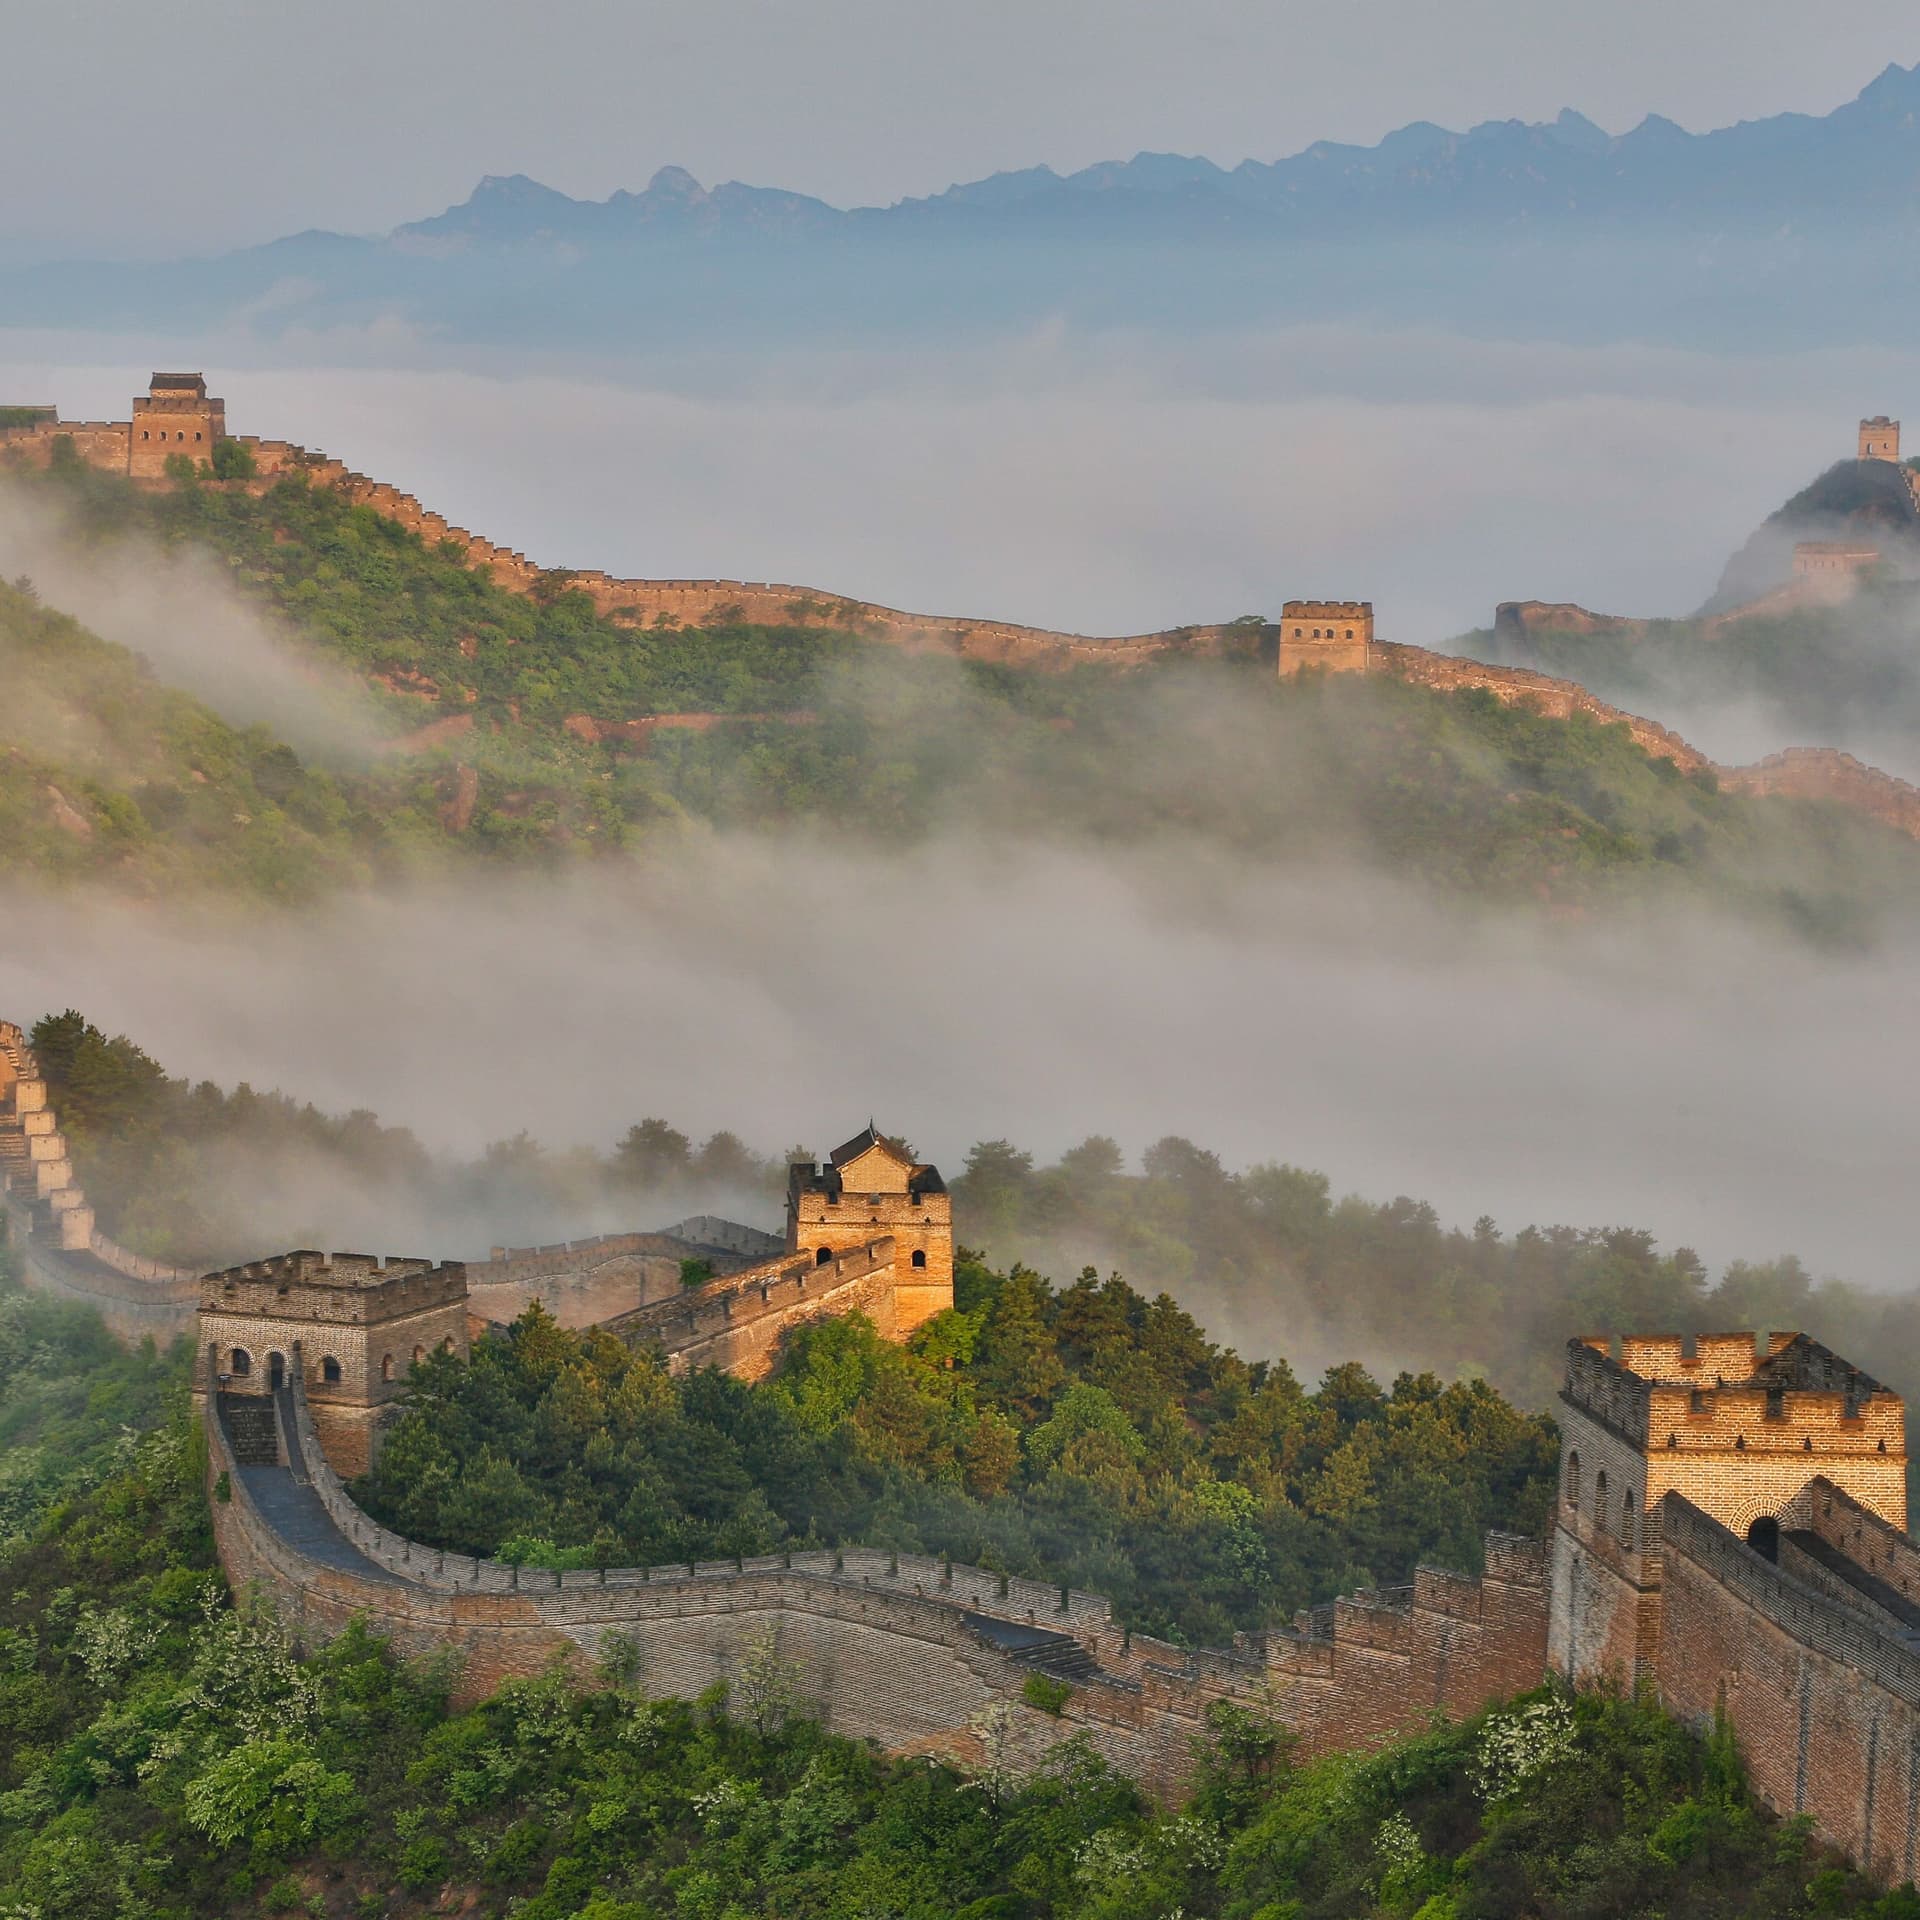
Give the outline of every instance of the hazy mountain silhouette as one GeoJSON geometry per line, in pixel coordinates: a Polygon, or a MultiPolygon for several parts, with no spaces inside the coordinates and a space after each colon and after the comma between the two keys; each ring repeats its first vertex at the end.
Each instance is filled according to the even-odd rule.
{"type": "Polygon", "coordinates": [[[211,260],[145,266],[70,264],[0,270],[0,324],[329,326],[395,314],[451,338],[552,347],[998,327],[1045,314],[1158,328],[1372,318],[1568,340],[1630,336],[1743,347],[1910,337],[1920,216],[1920,68],[1890,66],[1854,100],[1824,116],[1784,114],[1695,135],[1657,116],[1615,136],[1570,109],[1551,122],[1492,121],[1462,132],[1416,122],[1367,147],[1319,142],[1288,158],[1224,168],[1202,158],[1146,153],[1061,175],[1044,166],[1002,173],[889,206],[841,209],[807,195],[731,182],[708,188],[677,167],[601,201],[577,200],[521,175],[485,178],[464,203],[377,237],[306,233],[211,260]]]}

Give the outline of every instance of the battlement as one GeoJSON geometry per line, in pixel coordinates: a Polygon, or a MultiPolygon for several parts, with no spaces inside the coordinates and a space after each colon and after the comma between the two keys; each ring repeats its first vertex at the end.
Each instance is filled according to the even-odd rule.
{"type": "Polygon", "coordinates": [[[1763,1355],[1750,1332],[1707,1336],[1631,1336],[1620,1341],[1617,1359],[1607,1338],[1594,1335],[1570,1341],[1565,1399],[1640,1449],[1732,1446],[1736,1451],[1869,1452],[1905,1456],[1904,1406],[1900,1398],[1853,1364],[1799,1333],[1773,1334],[1763,1355]]]}
{"type": "Polygon", "coordinates": [[[1367,601],[1337,601],[1291,600],[1283,603],[1282,617],[1287,622],[1321,620],[1371,622],[1373,615],[1372,603],[1367,601]]]}
{"type": "Polygon", "coordinates": [[[467,1299],[468,1284],[465,1263],[449,1262],[437,1266],[425,1257],[332,1253],[302,1249],[206,1275],[202,1282],[202,1314],[239,1315],[261,1320],[373,1325],[467,1299]]]}

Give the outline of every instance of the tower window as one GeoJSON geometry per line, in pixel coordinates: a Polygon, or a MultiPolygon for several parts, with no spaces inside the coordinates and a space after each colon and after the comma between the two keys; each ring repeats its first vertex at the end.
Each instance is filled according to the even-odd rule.
{"type": "Polygon", "coordinates": [[[830,1263],[832,1256],[831,1250],[827,1247],[823,1246],[817,1249],[815,1259],[816,1266],[824,1266],[830,1263]]]}
{"type": "Polygon", "coordinates": [[[251,1355],[245,1348],[234,1347],[230,1354],[229,1371],[236,1376],[245,1376],[251,1373],[251,1355]]]}
{"type": "Polygon", "coordinates": [[[916,1269],[925,1269],[927,1265],[927,1256],[925,1250],[915,1250],[911,1256],[911,1266],[916,1269]]]}
{"type": "Polygon", "coordinates": [[[337,1357],[329,1355],[323,1357],[321,1364],[321,1377],[324,1383],[337,1384],[342,1380],[342,1370],[341,1363],[337,1357]]]}
{"type": "Polygon", "coordinates": [[[384,1381],[391,1381],[394,1377],[395,1362],[392,1353],[383,1355],[381,1366],[381,1376],[384,1381]]]}

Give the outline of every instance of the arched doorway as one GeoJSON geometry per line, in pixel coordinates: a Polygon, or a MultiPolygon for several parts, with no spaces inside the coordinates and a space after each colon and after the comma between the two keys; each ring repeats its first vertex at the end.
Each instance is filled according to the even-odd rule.
{"type": "Polygon", "coordinates": [[[1778,1564],[1779,1554],[1780,1527],[1777,1519],[1770,1516],[1763,1516],[1752,1523],[1747,1532],[1747,1540],[1749,1545],[1771,1563],[1778,1564]]]}
{"type": "Polygon", "coordinates": [[[277,1391],[285,1384],[285,1356],[281,1353],[276,1351],[269,1354],[269,1384],[271,1389],[277,1391]]]}

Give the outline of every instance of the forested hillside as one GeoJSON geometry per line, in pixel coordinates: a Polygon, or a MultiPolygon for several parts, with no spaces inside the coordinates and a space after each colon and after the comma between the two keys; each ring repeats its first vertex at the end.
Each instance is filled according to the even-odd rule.
{"type": "MultiPolygon", "coordinates": [[[[1174,1913],[1232,1920],[1514,1920],[1531,1915],[1688,1920],[1916,1919],[1911,1892],[1882,1896],[1755,1806],[1725,1745],[1696,1739],[1644,1704],[1544,1693],[1372,1753],[1295,1764],[1284,1728],[1259,1711],[1217,1710],[1195,1746],[1193,1799],[1159,1811],[1075,1741],[1025,1780],[1006,1771],[991,1720],[971,1772],[822,1735],[770,1649],[736,1688],[687,1704],[642,1699],[614,1660],[593,1692],[555,1675],[511,1684],[476,1709],[453,1711],[444,1669],[404,1666],[364,1633],[301,1654],[273,1618],[229,1597],[212,1557],[203,1448],[180,1399],[178,1362],[127,1355],[111,1392],[74,1392],[104,1358],[98,1320],[12,1293],[0,1245],[0,1487],[38,1479],[40,1498],[10,1503],[0,1549],[0,1911],[21,1920],[203,1920],[261,1913],[350,1920],[460,1912],[497,1920],[737,1920],[766,1912],[807,1920],[1165,1920],[1174,1913]]],[[[1062,1338],[1007,1345],[1004,1304],[1019,1280],[996,1282],[974,1368],[1051,1355],[1079,1373],[1023,1446],[1087,1511],[1105,1508],[1124,1479],[1186,1454],[1166,1498],[1183,1546],[1222,1541],[1189,1584],[1246,1577],[1251,1545],[1239,1490],[1284,1488],[1313,1444],[1378,1429],[1391,1447],[1441,1435],[1485,1396],[1398,1388],[1386,1408],[1349,1378],[1303,1398],[1277,1366],[1260,1378],[1166,1328],[1147,1358],[1062,1338]],[[1114,1411],[1171,1383],[1204,1414],[1199,1438],[1114,1411]],[[1231,1433],[1229,1478],[1201,1468],[1198,1455],[1231,1433]],[[1222,1420],[1267,1396],[1288,1418],[1222,1420]]],[[[907,1409],[953,1405],[952,1391],[867,1379],[842,1356],[781,1388],[654,1380],[630,1360],[619,1455],[650,1462],[644,1483],[764,1517],[800,1462],[827,1459],[837,1489],[874,1481],[907,1409]]],[[[503,1353],[484,1344],[469,1393],[439,1373],[412,1424],[416,1443],[430,1416],[533,1420],[557,1487],[568,1456],[599,1477],[609,1465],[567,1420],[604,1375],[592,1350],[530,1320],[503,1353]]],[[[1319,1521],[1330,1537],[1371,1526],[1360,1480],[1335,1473],[1348,1517],[1319,1521]]],[[[902,1524],[896,1498],[855,1516],[876,1536],[902,1524]]],[[[1148,1583],[1182,1571],[1163,1550],[1148,1583]]],[[[886,1350],[903,1371],[928,1361],[886,1350]]]]}
{"type": "Polygon", "coordinates": [[[917,657],[821,627],[636,628],[602,616],[559,575],[535,598],[508,593],[391,522],[293,477],[266,490],[193,481],[159,493],[74,465],[14,481],[69,512],[83,549],[106,554],[135,536],[212,551],[241,593],[364,678],[417,751],[370,770],[316,771],[256,729],[215,754],[222,731],[200,709],[125,701],[136,663],[11,599],[9,645],[65,715],[107,715],[109,738],[90,744],[70,719],[61,755],[15,723],[16,867],[155,889],[179,876],[285,897],[329,879],[410,870],[432,852],[559,863],[631,853],[686,819],[754,831],[830,819],[842,835],[908,846],[941,829],[1139,846],[1181,840],[1266,863],[1327,863],[1384,870],[1456,898],[1596,907],[1672,894],[1717,901],[1820,937],[1859,941],[1916,895],[1920,848],[1831,806],[1730,796],[1641,753],[1616,728],[1536,717],[1474,692],[1445,696],[1386,679],[1283,686],[1255,662],[1185,662],[1127,674],[1092,665],[1048,675],[917,657]],[[698,724],[634,727],[652,716],[692,713],[698,724]]]}
{"type": "Polygon", "coordinates": [[[1210,1342],[1180,1308],[1089,1272],[1061,1291],[1024,1268],[1001,1274],[968,1260],[956,1278],[956,1304],[902,1348],[883,1341],[862,1318],[824,1321],[791,1337],[777,1380],[751,1388],[711,1371],[680,1379],[605,1333],[568,1334],[534,1308],[505,1340],[427,1367],[365,1493],[371,1510],[402,1533],[452,1550],[564,1565],[658,1563],[810,1545],[879,1544],[1104,1592],[1127,1625],[1194,1644],[1225,1644],[1236,1630],[1289,1623],[1295,1611],[1361,1585],[1409,1577],[1416,1561],[1476,1568],[1485,1529],[1538,1533],[1550,1504],[1558,1453],[1549,1422],[1517,1411],[1487,1387],[1404,1377],[1386,1392],[1355,1364],[1337,1368],[1311,1393],[1279,1361],[1251,1364],[1210,1342]]]}
{"type": "MultiPolygon", "coordinates": [[[[1661,1250],[1653,1233],[1633,1226],[1449,1224],[1425,1201],[1335,1194],[1324,1174],[1271,1161],[1235,1170],[1195,1141],[1171,1135],[1149,1147],[1135,1171],[1112,1139],[1095,1135],[1047,1166],[1005,1139],[978,1143],[952,1178],[958,1236],[1003,1270],[1022,1261],[1067,1288],[1090,1263],[1150,1295],[1168,1293],[1217,1336],[1257,1353],[1280,1347],[1319,1366],[1358,1356],[1387,1371],[1487,1378],[1525,1407],[1547,1407],[1558,1388],[1569,1334],[1631,1327],[1702,1331],[1739,1327],[1803,1329],[1842,1353],[1874,1356],[1874,1372],[1904,1392],[1920,1393],[1920,1301],[1814,1278],[1789,1250],[1766,1262],[1732,1261],[1716,1276],[1688,1249],[1661,1250]]],[[[551,1150],[524,1134],[499,1140],[470,1162],[441,1158],[370,1112],[327,1115],[291,1093],[177,1080],[128,1037],[106,1035],[73,1010],[39,1020],[31,1032],[86,1187],[114,1237],[150,1256],[202,1269],[329,1238],[324,1202],[329,1193],[425,1225],[420,1250],[444,1255],[487,1242],[474,1223],[515,1215],[655,1227],[716,1204],[776,1219],[784,1169],[773,1146],[723,1131],[697,1143],[665,1119],[641,1115],[604,1149],[551,1150]]],[[[604,1513],[576,1541],[592,1540],[604,1513]]]]}

